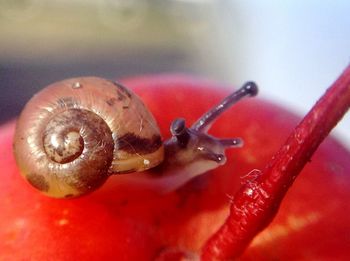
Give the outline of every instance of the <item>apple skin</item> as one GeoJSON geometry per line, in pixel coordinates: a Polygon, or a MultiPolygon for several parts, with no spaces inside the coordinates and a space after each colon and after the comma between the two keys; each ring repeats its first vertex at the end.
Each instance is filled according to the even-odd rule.
{"type": "MultiPolygon", "coordinates": [[[[210,133],[222,137],[243,137],[246,145],[240,149],[232,149],[227,152],[228,159],[226,164],[191,181],[176,191],[165,195],[144,191],[129,191],[127,187],[118,187],[118,176],[111,177],[104,186],[94,193],[75,199],[60,200],[47,197],[36,191],[19,175],[12,152],[12,141],[15,125],[14,121],[0,127],[0,260],[152,260],[160,256],[165,260],[167,251],[180,250],[198,253],[208,237],[218,229],[228,215],[230,200],[241,184],[249,179],[248,173],[255,169],[262,169],[282,144],[299,120],[297,116],[275,105],[255,98],[242,101],[227,112],[214,124],[210,133]]],[[[240,259],[244,260],[330,260],[348,260],[350,256],[350,159],[350,153],[333,138],[327,138],[319,148],[287,194],[276,217],[269,227],[257,236],[240,259]]],[[[189,125],[231,91],[231,87],[224,88],[219,84],[182,75],[159,75],[155,76],[141,76],[121,81],[137,93],[154,115],[165,138],[169,137],[169,125],[175,117],[184,117],[189,125]]]]}

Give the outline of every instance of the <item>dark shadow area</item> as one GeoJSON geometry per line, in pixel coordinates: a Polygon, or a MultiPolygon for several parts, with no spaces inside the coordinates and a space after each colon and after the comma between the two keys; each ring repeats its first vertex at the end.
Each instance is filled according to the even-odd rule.
{"type": "Polygon", "coordinates": [[[72,77],[83,76],[97,76],[112,79],[116,79],[133,75],[180,71],[191,72],[191,67],[188,60],[191,58],[181,51],[166,51],[157,50],[153,52],[149,50],[145,51],[140,50],[132,54],[114,55],[109,59],[93,60],[81,60],[74,63],[35,63],[25,64],[10,62],[4,62],[0,63],[0,124],[17,116],[27,101],[38,91],[50,83],[72,77]]]}

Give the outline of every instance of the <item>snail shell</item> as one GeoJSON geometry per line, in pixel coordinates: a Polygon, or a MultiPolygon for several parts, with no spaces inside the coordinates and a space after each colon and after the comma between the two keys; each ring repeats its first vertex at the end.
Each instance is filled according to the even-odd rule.
{"type": "Polygon", "coordinates": [[[164,152],[159,129],[154,118],[139,98],[133,93],[121,85],[104,79],[93,77],[85,77],[66,80],[52,84],[34,96],[26,105],[17,122],[14,144],[15,158],[22,174],[30,184],[49,196],[61,198],[77,196],[91,192],[102,185],[111,174],[141,171],[154,167],[163,161],[164,152]]]}

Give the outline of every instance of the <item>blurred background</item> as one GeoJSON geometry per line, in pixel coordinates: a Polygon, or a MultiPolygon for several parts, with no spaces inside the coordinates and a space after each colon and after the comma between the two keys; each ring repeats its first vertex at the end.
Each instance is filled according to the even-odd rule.
{"type": "MultiPolygon", "coordinates": [[[[149,73],[178,72],[193,74],[238,86],[247,80],[254,80],[259,84],[262,97],[275,101],[301,115],[305,113],[336,78],[350,61],[350,1],[328,0],[319,1],[286,0],[282,1],[224,0],[0,0],[0,124],[18,115],[27,100],[36,92],[47,84],[70,77],[88,75],[93,75],[115,79],[127,76],[149,73]]],[[[334,132],[350,147],[350,115],[347,115],[334,132]]]]}

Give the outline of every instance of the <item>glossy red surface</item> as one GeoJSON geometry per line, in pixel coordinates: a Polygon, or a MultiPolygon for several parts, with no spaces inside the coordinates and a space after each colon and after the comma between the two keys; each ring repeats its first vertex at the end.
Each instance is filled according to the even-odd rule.
{"type": "MultiPolygon", "coordinates": [[[[21,260],[29,257],[35,260],[81,260],[85,259],[150,260],[169,250],[180,249],[197,253],[211,234],[223,223],[228,214],[230,198],[237,191],[247,174],[256,169],[262,169],[271,157],[283,143],[300,119],[282,108],[255,98],[243,101],[222,116],[213,126],[211,133],[221,137],[237,136],[244,138],[245,146],[241,149],[229,150],[227,164],[193,180],[175,192],[162,196],[141,191],[137,192],[118,188],[118,177],[113,177],[99,190],[87,196],[69,200],[59,200],[46,197],[33,189],[19,175],[12,153],[12,138],[14,131],[14,122],[1,126],[0,131],[0,232],[0,257],[6,260],[21,260]]],[[[319,148],[287,194],[275,219],[266,230],[257,236],[242,256],[243,260],[334,259],[340,260],[349,258],[350,206],[350,153],[332,138],[327,138],[319,148]]],[[[158,122],[164,137],[169,137],[169,123],[176,117],[185,117],[189,125],[231,90],[218,88],[220,84],[178,75],[163,75],[158,76],[132,78],[121,82],[134,90],[151,110],[158,122]]]]}

